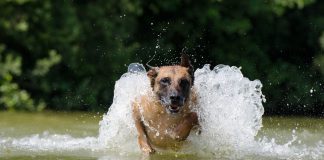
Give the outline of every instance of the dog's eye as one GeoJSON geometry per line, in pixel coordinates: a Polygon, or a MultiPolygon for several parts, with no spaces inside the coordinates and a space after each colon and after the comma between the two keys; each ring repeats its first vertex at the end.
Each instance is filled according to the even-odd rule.
{"type": "Polygon", "coordinates": [[[160,81],[161,84],[166,85],[170,84],[171,82],[170,78],[166,77],[164,79],[163,77],[160,81]]]}
{"type": "Polygon", "coordinates": [[[181,82],[179,83],[181,87],[187,87],[189,85],[189,81],[187,79],[183,79],[179,81],[181,82]]]}

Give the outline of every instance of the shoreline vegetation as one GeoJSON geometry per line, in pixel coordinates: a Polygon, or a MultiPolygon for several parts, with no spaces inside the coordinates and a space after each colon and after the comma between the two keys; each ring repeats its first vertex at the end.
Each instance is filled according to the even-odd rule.
{"type": "Polygon", "coordinates": [[[232,0],[220,1],[185,1],[181,0],[153,1],[141,0],[137,1],[125,0],[95,1],[9,0],[11,1],[0,1],[0,111],[25,111],[29,112],[54,111],[78,111],[106,113],[113,99],[114,83],[121,75],[127,71],[127,65],[133,62],[146,63],[155,55],[150,64],[154,66],[173,64],[178,62],[179,53],[185,48],[191,57],[194,68],[202,68],[204,64],[216,65],[221,64],[240,67],[245,76],[252,80],[259,79],[263,85],[262,91],[268,101],[264,103],[265,115],[309,116],[324,117],[324,1],[314,0],[236,1],[232,0]]]}

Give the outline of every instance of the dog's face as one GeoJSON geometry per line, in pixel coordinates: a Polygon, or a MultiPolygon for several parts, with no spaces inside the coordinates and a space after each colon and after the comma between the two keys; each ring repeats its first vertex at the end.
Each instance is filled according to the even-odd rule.
{"type": "Polygon", "coordinates": [[[166,107],[167,112],[174,114],[180,112],[186,101],[188,101],[190,95],[190,91],[193,84],[193,70],[190,64],[189,59],[187,55],[183,55],[181,59],[181,64],[179,65],[171,66],[155,67],[150,70],[147,74],[151,81],[151,85],[155,94],[160,101],[163,106],[166,107]]]}

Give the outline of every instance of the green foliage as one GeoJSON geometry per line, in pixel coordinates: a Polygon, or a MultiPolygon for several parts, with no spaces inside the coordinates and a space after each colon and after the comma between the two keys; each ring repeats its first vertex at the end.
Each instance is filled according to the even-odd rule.
{"type": "Polygon", "coordinates": [[[0,45],[0,78],[1,76],[0,83],[0,109],[5,108],[9,110],[21,110],[34,111],[38,111],[42,110],[45,106],[46,105],[42,102],[36,105],[35,104],[29,93],[25,90],[19,88],[18,84],[12,82],[13,78],[14,75],[19,76],[21,73],[21,57],[15,57],[11,54],[7,54],[3,59],[5,47],[4,45],[0,45]]]}
{"type": "Polygon", "coordinates": [[[316,0],[275,0],[274,2],[278,5],[285,7],[294,8],[295,6],[299,8],[300,9],[301,9],[307,5],[312,3],[316,0]]]}
{"type": "MultiPolygon", "coordinates": [[[[178,62],[179,53],[184,47],[188,48],[196,68],[208,63],[215,65],[220,63],[238,66],[242,66],[244,74],[251,79],[260,79],[264,84],[264,92],[267,97],[266,114],[304,114],[324,115],[323,79],[324,75],[323,66],[324,1],[314,0],[280,0],[268,1],[252,0],[246,1],[224,0],[195,1],[191,0],[167,0],[163,1],[155,0],[151,1],[145,0],[137,1],[133,0],[85,1],[81,0],[67,1],[41,0],[8,0],[0,2],[0,43],[7,47],[0,64],[0,73],[8,72],[11,77],[10,81],[1,79],[1,88],[6,83],[7,89],[1,93],[1,98],[6,96],[8,103],[16,95],[20,96],[19,101],[32,106],[46,102],[47,109],[62,110],[73,110],[106,111],[112,100],[114,83],[126,69],[126,65],[133,61],[146,62],[156,52],[157,56],[152,63],[156,65],[171,64],[178,62]],[[34,102],[28,102],[22,99],[28,99],[34,102]],[[25,93],[15,93],[21,91],[25,93]]],[[[11,104],[2,102],[3,107],[11,104]]]]}
{"type": "Polygon", "coordinates": [[[314,66],[318,68],[323,76],[324,74],[324,55],[318,55],[318,56],[314,58],[314,66]]]}
{"type": "Polygon", "coordinates": [[[4,57],[3,53],[5,49],[5,46],[2,44],[0,44],[0,66],[1,70],[0,71],[0,75],[5,79],[11,80],[11,78],[9,78],[11,74],[18,75],[22,74],[21,73],[20,66],[21,68],[21,57],[13,57],[13,55],[11,54],[5,56],[5,58],[2,57],[4,57]]]}
{"type": "Polygon", "coordinates": [[[0,104],[6,107],[6,109],[11,110],[16,110],[35,111],[40,111],[44,109],[45,108],[45,104],[46,103],[42,102],[37,105],[36,106],[34,102],[31,98],[29,93],[25,90],[21,90],[16,83],[13,83],[9,81],[4,81],[3,83],[2,81],[0,88],[0,92],[2,95],[0,99],[0,104]]]}
{"type": "Polygon", "coordinates": [[[49,56],[50,57],[41,59],[36,62],[36,65],[33,71],[32,72],[33,75],[38,76],[44,76],[50,69],[53,65],[58,64],[61,60],[61,55],[57,54],[58,53],[54,50],[50,50],[49,52],[49,56]]]}

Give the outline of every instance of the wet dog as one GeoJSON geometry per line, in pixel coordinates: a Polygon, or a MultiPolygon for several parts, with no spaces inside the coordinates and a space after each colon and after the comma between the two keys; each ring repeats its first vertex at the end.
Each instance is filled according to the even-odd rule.
{"type": "Polygon", "coordinates": [[[193,69],[190,63],[189,57],[183,53],[180,65],[156,67],[151,67],[147,74],[150,80],[153,94],[148,94],[138,98],[135,101],[132,105],[133,113],[133,117],[138,134],[138,142],[141,150],[147,154],[151,154],[155,152],[154,148],[175,149],[180,148],[183,143],[189,135],[191,130],[198,125],[198,118],[196,113],[192,111],[191,106],[195,106],[196,100],[194,91],[192,88],[194,81],[193,69]]]}

